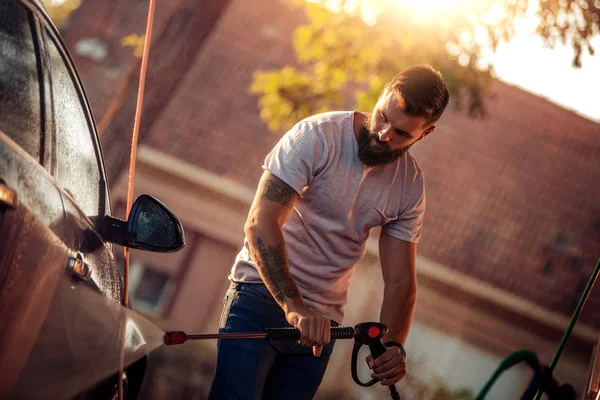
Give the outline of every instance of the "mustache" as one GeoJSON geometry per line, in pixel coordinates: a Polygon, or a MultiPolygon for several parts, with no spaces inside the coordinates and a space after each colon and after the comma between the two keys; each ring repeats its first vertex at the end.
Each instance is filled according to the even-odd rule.
{"type": "Polygon", "coordinates": [[[390,149],[389,144],[385,142],[383,142],[379,139],[379,135],[370,131],[367,130],[369,139],[373,139],[377,144],[387,149],[390,149]]]}

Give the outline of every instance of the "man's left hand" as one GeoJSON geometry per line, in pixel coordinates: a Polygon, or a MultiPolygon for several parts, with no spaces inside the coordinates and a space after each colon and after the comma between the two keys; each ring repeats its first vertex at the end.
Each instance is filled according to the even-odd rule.
{"type": "Polygon", "coordinates": [[[379,381],[381,385],[392,385],[403,379],[406,374],[406,360],[398,347],[393,346],[387,348],[386,352],[374,360],[371,354],[366,359],[367,364],[373,371],[371,377],[379,381]]]}

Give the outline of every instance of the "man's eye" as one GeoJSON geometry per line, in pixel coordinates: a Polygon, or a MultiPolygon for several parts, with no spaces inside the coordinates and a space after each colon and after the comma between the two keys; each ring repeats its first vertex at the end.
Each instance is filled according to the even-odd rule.
{"type": "Polygon", "coordinates": [[[384,122],[387,122],[387,120],[383,113],[380,111],[379,112],[379,113],[384,122]]]}
{"type": "Polygon", "coordinates": [[[408,136],[408,133],[400,130],[396,129],[396,133],[403,136],[408,136]]]}

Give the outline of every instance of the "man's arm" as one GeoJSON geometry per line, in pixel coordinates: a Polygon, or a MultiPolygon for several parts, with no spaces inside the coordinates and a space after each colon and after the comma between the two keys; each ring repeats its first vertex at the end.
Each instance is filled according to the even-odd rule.
{"type": "Polygon", "coordinates": [[[262,176],[245,225],[245,232],[250,249],[251,255],[264,282],[275,299],[284,310],[289,302],[293,302],[300,298],[299,291],[289,272],[287,255],[281,227],[288,218],[298,197],[297,193],[282,181],[265,171],[262,176]]]}
{"type": "Polygon", "coordinates": [[[287,253],[281,228],[292,211],[298,195],[291,187],[265,170],[259,183],[258,188],[245,225],[245,232],[252,257],[263,281],[275,299],[285,312],[288,322],[301,331],[300,343],[306,346],[315,346],[314,353],[318,356],[321,352],[321,345],[329,343],[330,337],[330,321],[323,317],[309,310],[302,299],[300,292],[289,271],[287,253]]]}
{"type": "Polygon", "coordinates": [[[384,295],[380,317],[381,321],[388,326],[388,333],[383,341],[393,340],[404,345],[408,335],[416,303],[417,292],[416,269],[416,243],[404,241],[394,238],[382,231],[379,240],[379,249],[384,285],[384,295]]]}
{"type": "MultiPolygon", "coordinates": [[[[416,271],[416,244],[396,239],[382,231],[379,240],[379,249],[384,285],[384,296],[379,320],[388,326],[388,332],[383,339],[384,343],[388,341],[394,341],[404,345],[409,332],[415,307],[417,294],[416,271]]],[[[369,355],[367,362],[369,367],[373,369],[372,377],[379,380],[384,385],[391,385],[401,380],[406,374],[406,361],[398,347],[389,347],[386,352],[375,360],[369,355]]]]}

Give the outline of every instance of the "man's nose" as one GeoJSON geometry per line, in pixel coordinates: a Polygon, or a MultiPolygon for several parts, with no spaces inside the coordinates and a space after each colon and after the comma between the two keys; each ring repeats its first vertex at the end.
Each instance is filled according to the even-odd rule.
{"type": "Polygon", "coordinates": [[[389,141],[391,138],[391,126],[387,125],[379,131],[378,136],[380,141],[385,142],[389,141]]]}

